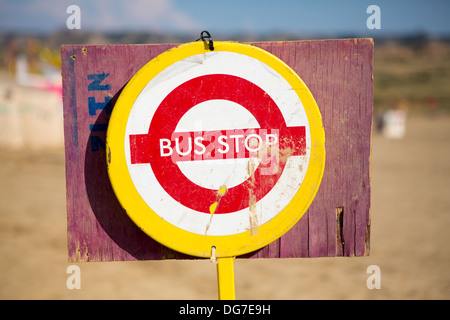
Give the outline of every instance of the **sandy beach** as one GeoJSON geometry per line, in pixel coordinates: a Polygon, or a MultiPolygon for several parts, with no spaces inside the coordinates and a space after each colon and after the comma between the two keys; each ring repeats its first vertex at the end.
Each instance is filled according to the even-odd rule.
{"type": "MultiPolygon", "coordinates": [[[[450,252],[447,247],[450,237],[447,227],[450,223],[450,179],[450,117],[414,114],[408,116],[404,139],[387,139],[374,130],[372,145],[372,199],[371,216],[372,224],[370,252],[369,257],[343,258],[235,260],[236,299],[450,299],[450,252]],[[366,269],[372,265],[379,266],[381,273],[381,288],[369,290],[366,283],[369,276],[366,269]]],[[[62,147],[43,150],[0,150],[0,299],[217,299],[216,267],[208,260],[80,263],[81,289],[68,290],[66,283],[69,276],[66,272],[70,264],[67,259],[64,152],[62,147]]]]}

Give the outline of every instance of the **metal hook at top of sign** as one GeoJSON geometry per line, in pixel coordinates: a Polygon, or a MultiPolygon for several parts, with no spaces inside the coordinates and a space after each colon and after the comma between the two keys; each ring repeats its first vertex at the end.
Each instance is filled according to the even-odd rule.
{"type": "Polygon", "coordinates": [[[200,33],[200,38],[195,41],[203,40],[201,41],[205,42],[205,47],[206,45],[206,41],[209,40],[208,42],[208,46],[210,51],[214,51],[214,46],[211,34],[207,31],[205,30],[200,33]]]}

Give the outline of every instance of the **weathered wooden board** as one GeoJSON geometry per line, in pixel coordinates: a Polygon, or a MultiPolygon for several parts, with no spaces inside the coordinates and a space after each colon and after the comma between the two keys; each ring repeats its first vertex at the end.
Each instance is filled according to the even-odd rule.
{"type": "MultiPolygon", "coordinates": [[[[317,195],[307,212],[291,230],[278,240],[254,253],[244,256],[248,258],[266,258],[360,256],[368,255],[370,239],[370,166],[373,98],[373,41],[368,39],[335,40],[251,43],[274,54],[287,63],[306,83],[316,100],[322,115],[326,138],[326,165],[323,179],[317,195]]],[[[144,64],[175,45],[151,45],[66,45],[62,47],[62,57],[66,174],[68,245],[69,260],[73,262],[88,261],[115,261],[172,259],[190,258],[160,245],[145,234],[130,220],[118,202],[110,184],[106,166],[105,141],[109,116],[116,100],[127,82],[144,64]]]]}

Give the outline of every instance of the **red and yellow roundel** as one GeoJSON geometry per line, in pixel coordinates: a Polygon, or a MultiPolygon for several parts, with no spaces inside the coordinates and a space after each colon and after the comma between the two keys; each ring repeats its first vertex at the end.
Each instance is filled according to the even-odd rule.
{"type": "Polygon", "coordinates": [[[311,203],[320,185],[325,163],[324,132],[318,107],[308,88],[293,70],[272,54],[253,46],[228,42],[215,42],[215,51],[207,50],[202,42],[185,44],[165,52],[148,63],[133,77],[121,93],[111,116],[107,133],[107,147],[109,156],[108,171],[113,188],[120,202],[132,220],[147,234],[167,247],[193,256],[210,257],[213,245],[217,257],[237,256],[259,249],[283,235],[300,219],[311,203]]]}

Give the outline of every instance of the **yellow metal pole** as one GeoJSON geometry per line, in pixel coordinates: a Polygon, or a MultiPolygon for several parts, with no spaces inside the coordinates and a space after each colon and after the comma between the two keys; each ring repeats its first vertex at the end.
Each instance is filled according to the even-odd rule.
{"type": "Polygon", "coordinates": [[[234,268],[233,261],[235,257],[228,257],[226,258],[219,258],[217,265],[218,290],[220,300],[235,300],[235,293],[234,272],[234,268]]]}

